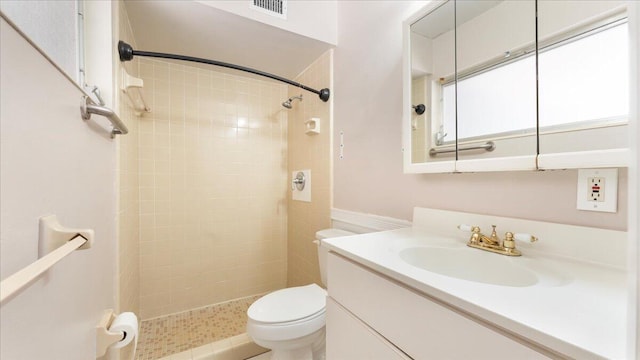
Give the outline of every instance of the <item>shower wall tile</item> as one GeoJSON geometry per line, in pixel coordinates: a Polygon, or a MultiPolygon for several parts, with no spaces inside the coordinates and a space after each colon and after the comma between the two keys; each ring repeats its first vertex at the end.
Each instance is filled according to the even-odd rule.
{"type": "Polygon", "coordinates": [[[287,96],[287,86],[197,67],[146,59],[140,65],[140,73],[149,88],[144,90],[153,105],[153,111],[140,120],[138,145],[140,250],[140,312],[142,318],[150,318],[278,289],[286,286],[287,252],[287,112],[279,105],[287,96]]]}
{"type": "MultiPolygon", "coordinates": [[[[331,110],[332,96],[328,102],[323,102],[314,94],[289,86],[289,97],[303,94],[303,101],[295,101],[289,113],[288,132],[288,174],[295,170],[311,169],[312,185],[312,202],[291,201],[291,190],[287,191],[289,208],[287,235],[288,241],[287,262],[288,266],[287,277],[287,286],[297,286],[312,283],[321,284],[317,256],[317,248],[313,241],[318,230],[330,227],[331,189],[331,132],[332,127],[331,110]],[[316,135],[306,135],[304,122],[312,117],[321,119],[321,133],[316,135]]],[[[315,89],[332,88],[332,51],[328,51],[311,64],[296,80],[315,89]]]]}

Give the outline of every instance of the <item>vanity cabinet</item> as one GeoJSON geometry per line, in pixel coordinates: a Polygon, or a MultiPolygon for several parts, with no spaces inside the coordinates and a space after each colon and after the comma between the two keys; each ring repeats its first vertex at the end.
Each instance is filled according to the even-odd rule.
{"type": "Polygon", "coordinates": [[[550,353],[523,338],[498,328],[452,306],[401,284],[378,273],[330,252],[328,260],[327,341],[327,359],[333,360],[350,359],[404,359],[408,356],[413,359],[544,359],[562,357],[550,353]]]}
{"type": "Polygon", "coordinates": [[[331,298],[329,297],[327,301],[326,309],[327,313],[327,328],[333,329],[327,333],[327,359],[357,359],[380,360],[411,360],[402,351],[389,342],[369,327],[331,298]]]}

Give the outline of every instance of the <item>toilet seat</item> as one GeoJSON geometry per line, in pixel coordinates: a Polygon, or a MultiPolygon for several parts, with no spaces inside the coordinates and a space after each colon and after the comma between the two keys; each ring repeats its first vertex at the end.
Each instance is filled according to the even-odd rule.
{"type": "Polygon", "coordinates": [[[303,337],[313,333],[323,328],[326,324],[325,311],[323,310],[310,317],[291,322],[283,323],[263,323],[248,319],[247,326],[247,332],[252,338],[257,339],[271,341],[283,341],[295,339],[303,337]]]}
{"type": "Polygon", "coordinates": [[[259,299],[250,306],[247,313],[248,317],[247,330],[250,336],[270,341],[285,340],[303,337],[321,329],[325,326],[326,291],[314,283],[310,285],[283,289],[269,294],[259,299]]]}
{"type": "Polygon", "coordinates": [[[287,288],[275,291],[264,296],[253,303],[249,308],[247,313],[249,318],[264,323],[281,323],[294,321],[312,316],[325,308],[327,292],[316,284],[287,288]]]}

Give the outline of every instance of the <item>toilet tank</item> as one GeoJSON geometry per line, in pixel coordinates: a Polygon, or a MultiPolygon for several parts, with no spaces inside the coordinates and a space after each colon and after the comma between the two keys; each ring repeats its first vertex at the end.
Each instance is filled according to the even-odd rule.
{"type": "Polygon", "coordinates": [[[318,247],[318,259],[322,284],[326,287],[328,286],[327,281],[327,272],[326,268],[327,262],[328,249],[319,245],[323,239],[345,236],[354,235],[356,234],[345,230],[330,228],[328,229],[324,229],[316,232],[316,240],[315,242],[318,247]]]}

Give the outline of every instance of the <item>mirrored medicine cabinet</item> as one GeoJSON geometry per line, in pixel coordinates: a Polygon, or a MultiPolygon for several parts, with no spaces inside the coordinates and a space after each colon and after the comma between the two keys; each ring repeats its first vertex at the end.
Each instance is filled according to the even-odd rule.
{"type": "Polygon", "coordinates": [[[403,126],[404,168],[407,173],[524,170],[596,167],[627,167],[628,147],[627,127],[629,119],[629,32],[626,1],[474,0],[433,1],[404,22],[404,75],[403,126]]]}

